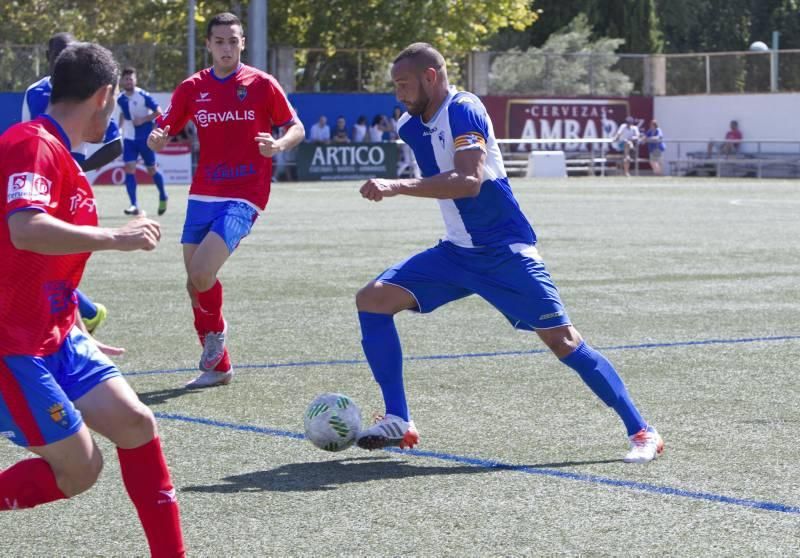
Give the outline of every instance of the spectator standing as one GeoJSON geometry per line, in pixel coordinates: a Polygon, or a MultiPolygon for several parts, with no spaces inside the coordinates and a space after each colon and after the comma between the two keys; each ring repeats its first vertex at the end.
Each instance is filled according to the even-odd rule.
{"type": "Polygon", "coordinates": [[[326,116],[322,115],[319,119],[318,122],[311,127],[309,135],[309,141],[313,143],[330,143],[331,135],[330,127],[328,125],[326,116]]]}
{"type": "Polygon", "coordinates": [[[623,152],[623,170],[626,177],[630,177],[630,169],[631,155],[635,147],[635,143],[638,139],[640,135],[639,130],[635,123],[635,119],[631,116],[627,116],[625,121],[618,129],[613,139],[614,145],[616,149],[623,152]]]}
{"type": "Polygon", "coordinates": [[[666,147],[663,138],[663,133],[656,120],[651,120],[649,128],[645,133],[643,138],[647,145],[649,156],[649,161],[654,174],[657,175],[663,175],[663,154],[666,147]]]}
{"type": "Polygon", "coordinates": [[[399,139],[399,127],[398,123],[403,114],[403,110],[399,106],[395,106],[393,110],[393,114],[389,122],[389,137],[390,141],[394,141],[399,139]]]}

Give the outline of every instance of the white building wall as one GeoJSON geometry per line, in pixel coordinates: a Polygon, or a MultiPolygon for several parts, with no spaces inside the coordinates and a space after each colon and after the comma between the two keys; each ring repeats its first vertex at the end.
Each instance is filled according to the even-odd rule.
{"type": "MultiPolygon", "coordinates": [[[[800,153],[800,93],[777,94],[703,95],[681,96],[662,96],[654,98],[654,115],[667,139],[666,161],[678,159],[678,146],[668,139],[690,139],[698,141],[680,146],[680,158],[686,158],[686,151],[705,151],[710,140],[720,140],[724,138],[731,120],[737,120],[744,140],[791,140],[799,142],[793,145],[784,144],[762,145],[762,151],[800,153]]],[[[757,152],[757,145],[744,143],[742,147],[743,152],[757,152]]]]}

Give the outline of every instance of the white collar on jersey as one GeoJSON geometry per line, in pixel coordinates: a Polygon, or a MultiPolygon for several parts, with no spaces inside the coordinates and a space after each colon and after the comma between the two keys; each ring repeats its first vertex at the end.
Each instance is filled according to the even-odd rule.
{"type": "Polygon", "coordinates": [[[457,92],[456,86],[450,86],[448,90],[448,94],[441,104],[432,118],[427,122],[423,121],[421,117],[420,118],[423,125],[428,126],[428,124],[436,121],[439,116],[441,112],[449,103],[451,99],[457,92]]]}

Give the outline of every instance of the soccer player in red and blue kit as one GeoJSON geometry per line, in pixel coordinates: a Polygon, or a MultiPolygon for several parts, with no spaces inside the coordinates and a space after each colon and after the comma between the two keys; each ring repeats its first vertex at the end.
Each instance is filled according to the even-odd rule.
{"type": "Polygon", "coordinates": [[[77,307],[75,292],[91,252],[102,250],[153,250],[161,237],[158,223],[141,217],[118,229],[99,228],[94,196],[88,181],[70,153],[71,147],[85,141],[96,142],[102,138],[115,105],[119,69],[110,52],[95,44],[73,43],[60,53],[52,73],[52,94],[47,112],[33,120],[13,126],[0,137],[0,262],[0,401],[0,433],[37,456],[0,471],[0,511],[27,508],[80,494],[94,484],[102,467],[102,456],[90,433],[90,428],[113,442],[117,447],[123,481],[143,526],[152,556],[173,557],[185,555],[175,490],[163,455],[154,417],[123,378],[117,368],[76,325],[77,307]]]}
{"type": "Polygon", "coordinates": [[[240,63],[245,41],[240,20],[234,14],[222,13],[213,17],[208,23],[206,45],[213,59],[213,66],[194,74],[179,85],[173,94],[171,104],[148,139],[148,146],[156,152],[165,146],[170,133],[178,133],[190,119],[196,124],[200,146],[199,163],[190,188],[186,219],[181,240],[188,279],[187,286],[194,313],[194,325],[203,348],[199,366],[201,374],[186,387],[206,387],[230,383],[234,372],[225,343],[227,324],[222,315],[223,289],[216,275],[265,208],[269,197],[273,154],[293,148],[304,139],[305,131],[278,82],[271,75],[240,63]],[[285,127],[286,133],[278,140],[269,133],[276,127],[285,127]]]}

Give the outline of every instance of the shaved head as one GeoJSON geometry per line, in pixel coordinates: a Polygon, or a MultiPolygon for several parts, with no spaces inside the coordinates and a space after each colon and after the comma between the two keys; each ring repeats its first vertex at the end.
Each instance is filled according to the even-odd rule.
{"type": "Polygon", "coordinates": [[[418,42],[410,45],[400,52],[394,60],[394,64],[404,61],[408,61],[420,72],[433,67],[437,72],[445,70],[445,60],[441,53],[428,43],[418,42]]]}

